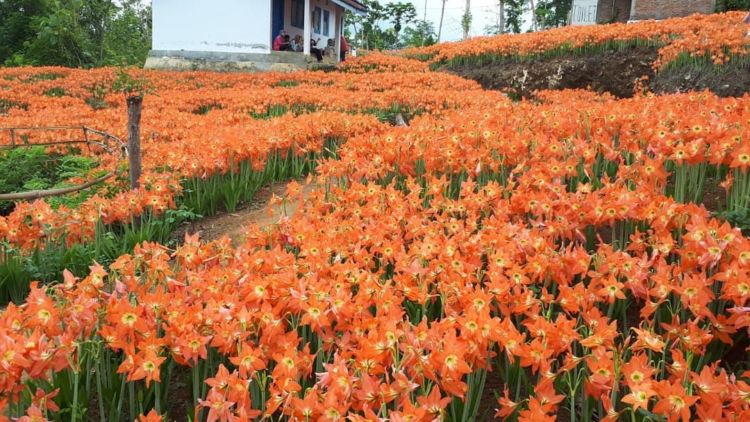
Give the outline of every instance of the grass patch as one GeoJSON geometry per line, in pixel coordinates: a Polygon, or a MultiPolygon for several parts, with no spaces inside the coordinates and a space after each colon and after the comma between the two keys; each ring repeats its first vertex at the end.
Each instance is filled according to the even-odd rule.
{"type": "Polygon", "coordinates": [[[0,98],[0,114],[5,114],[11,109],[15,108],[24,110],[28,110],[28,104],[12,100],[9,100],[0,98]]]}
{"type": "Polygon", "coordinates": [[[537,60],[555,58],[569,56],[588,56],[610,52],[617,52],[632,48],[648,48],[657,49],[663,47],[664,43],[656,39],[651,40],[647,39],[632,39],[634,40],[612,41],[578,47],[574,47],[568,44],[564,44],[552,49],[550,49],[538,54],[485,54],[466,56],[459,56],[452,59],[433,63],[429,66],[433,71],[444,66],[480,65],[485,65],[495,63],[524,63],[537,60]]]}
{"type": "Polygon", "coordinates": [[[220,110],[223,109],[223,105],[219,103],[213,102],[211,103],[202,104],[192,111],[193,114],[200,115],[205,115],[209,113],[211,111],[216,109],[220,110]]]}
{"type": "Polygon", "coordinates": [[[44,91],[43,95],[47,96],[48,97],[58,98],[67,95],[67,94],[64,88],[58,87],[54,87],[44,91]]]}
{"type": "Polygon", "coordinates": [[[30,83],[34,83],[42,81],[50,81],[55,80],[66,77],[66,75],[61,73],[49,72],[42,72],[44,73],[39,73],[31,76],[23,82],[30,83]]]}
{"type": "Polygon", "coordinates": [[[271,85],[274,87],[295,87],[300,85],[300,82],[295,80],[283,80],[271,85]]]}

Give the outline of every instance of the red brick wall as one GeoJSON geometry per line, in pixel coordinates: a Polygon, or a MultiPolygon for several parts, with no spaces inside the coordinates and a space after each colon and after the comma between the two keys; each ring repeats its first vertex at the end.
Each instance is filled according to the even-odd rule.
{"type": "Polygon", "coordinates": [[[630,19],[631,6],[632,0],[599,0],[597,7],[597,23],[626,22],[630,19]]]}
{"type": "Polygon", "coordinates": [[[715,8],[716,0],[635,0],[636,3],[634,13],[631,19],[635,20],[654,19],[662,19],[672,17],[686,16],[695,13],[712,13],[715,8]]]}

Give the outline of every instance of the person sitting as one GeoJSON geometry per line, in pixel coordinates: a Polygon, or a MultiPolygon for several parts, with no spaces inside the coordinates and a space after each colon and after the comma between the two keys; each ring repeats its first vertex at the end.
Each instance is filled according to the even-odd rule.
{"type": "MultiPolygon", "coordinates": [[[[275,51],[282,51],[285,45],[285,38],[286,36],[288,40],[288,35],[286,31],[283,28],[279,33],[279,34],[274,40],[272,45],[272,49],[275,51]]],[[[289,44],[287,43],[286,45],[288,50],[288,48],[289,44]]]]}
{"type": "Polygon", "coordinates": [[[317,47],[317,43],[320,41],[319,37],[316,41],[311,39],[310,44],[310,53],[315,56],[318,62],[321,62],[323,58],[323,50],[317,47]]]}
{"type": "Polygon", "coordinates": [[[336,49],[334,41],[332,38],[328,38],[327,45],[325,49],[325,56],[331,58],[331,59],[335,59],[336,55],[336,49]]]}
{"type": "Polygon", "coordinates": [[[303,44],[303,40],[302,36],[298,34],[292,39],[291,44],[291,50],[297,52],[303,52],[304,48],[303,44]]]}
{"type": "Polygon", "coordinates": [[[281,47],[281,51],[292,51],[290,37],[288,34],[283,37],[283,41],[281,47]]]}

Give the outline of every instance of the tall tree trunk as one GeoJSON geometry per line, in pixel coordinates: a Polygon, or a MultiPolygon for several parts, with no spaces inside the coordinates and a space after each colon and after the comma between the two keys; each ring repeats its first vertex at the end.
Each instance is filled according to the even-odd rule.
{"type": "Polygon", "coordinates": [[[470,0],[466,0],[465,11],[464,15],[462,19],[463,35],[463,39],[469,39],[469,32],[471,24],[470,0]]]}
{"type": "Polygon", "coordinates": [[[532,22],[531,20],[532,25],[532,29],[535,33],[538,29],[536,14],[536,9],[534,0],[529,0],[531,12],[532,14],[532,22]]]}
{"type": "Polygon", "coordinates": [[[442,6],[440,19],[438,33],[438,40],[436,41],[440,42],[441,41],[441,37],[443,22],[445,9],[445,5],[447,0],[442,0],[442,6]]]}
{"type": "Polygon", "coordinates": [[[504,9],[505,7],[504,0],[499,0],[499,8],[498,25],[498,29],[500,34],[506,33],[505,32],[505,16],[504,9]]]}
{"type": "MultiPolygon", "coordinates": [[[[427,5],[427,0],[425,0],[424,8],[423,21],[426,25],[427,5]]],[[[421,39],[421,46],[424,47],[426,39],[426,34],[422,34],[421,39]]]]}

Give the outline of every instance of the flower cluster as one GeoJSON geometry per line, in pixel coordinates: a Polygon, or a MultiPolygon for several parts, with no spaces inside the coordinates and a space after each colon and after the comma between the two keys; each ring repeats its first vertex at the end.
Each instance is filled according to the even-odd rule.
{"type": "Polygon", "coordinates": [[[432,46],[411,49],[403,52],[404,56],[425,58],[434,63],[459,60],[473,57],[493,60],[505,57],[529,56],[596,47],[609,44],[641,43],[659,47],[659,56],[653,67],[660,69],[683,55],[694,57],[708,56],[716,64],[726,63],[732,56],[747,56],[749,43],[746,35],[747,29],[741,11],[722,14],[700,15],[656,21],[647,21],[578,27],[569,26],[540,32],[475,38],[458,42],[437,44],[432,46]]]}
{"type": "MultiPolygon", "coordinates": [[[[216,175],[239,175],[277,161],[293,167],[317,164],[318,186],[293,218],[283,217],[271,227],[249,226],[243,242],[234,245],[228,237],[208,243],[191,234],[175,249],[147,241],[105,267],[93,262],[88,275],[65,272],[59,285],[33,285],[26,302],[0,310],[0,421],[81,420],[95,413],[106,420],[158,421],[165,418],[216,421],[284,420],[297,421],[476,421],[492,415],[510,421],[601,420],[750,420],[750,374],[745,363],[750,331],[750,238],[712,211],[746,209],[750,195],[750,98],[719,98],[707,92],[619,99],[583,91],[538,92],[533,100],[515,102],[456,77],[411,69],[411,61],[373,55],[351,65],[362,73],[235,75],[147,73],[159,95],[146,97],[144,189],[95,198],[75,210],[52,210],[42,202],[22,204],[0,223],[4,240],[31,247],[54,231],[85,240],[96,221],[114,222],[150,210],[162,210],[214,182],[216,175]],[[393,126],[372,116],[373,110],[385,121],[390,113],[402,113],[408,126],[393,126]],[[342,141],[337,150],[320,155],[331,137],[342,141]]],[[[2,69],[0,94],[28,106],[9,109],[1,124],[27,126],[39,121],[96,126],[122,135],[124,112],[117,104],[93,111],[81,86],[106,79],[109,71],[2,69]],[[72,95],[50,98],[43,93],[56,85],[72,95]],[[65,73],[59,78],[34,76],[41,71],[65,73]]],[[[298,201],[302,186],[291,182],[284,200],[298,201]]],[[[102,103],[122,103],[120,96],[105,94],[102,103]]],[[[691,17],[679,22],[713,22],[712,18],[691,17]]]]}
{"type": "Polygon", "coordinates": [[[351,73],[367,73],[374,72],[378,73],[387,72],[426,72],[430,69],[426,63],[416,60],[378,52],[367,52],[359,56],[349,59],[341,65],[341,70],[351,73]]]}
{"type": "MultiPolygon", "coordinates": [[[[143,190],[128,192],[126,181],[111,179],[107,195],[94,196],[74,210],[64,207],[54,210],[43,201],[19,204],[11,215],[0,218],[0,238],[16,248],[32,250],[51,240],[65,239],[69,244],[93,239],[97,222],[108,224],[126,222],[148,210],[157,214],[174,207],[188,178],[206,178],[214,174],[226,174],[239,162],[251,163],[253,169],[263,169],[270,155],[279,151],[300,155],[322,151],[327,140],[347,138],[380,126],[376,119],[360,114],[394,110],[430,111],[469,105],[477,96],[460,94],[467,91],[481,92],[476,83],[448,75],[435,73],[333,76],[300,72],[295,74],[236,75],[144,73],[156,91],[145,99],[143,118],[143,190]]],[[[123,95],[107,91],[114,74],[111,69],[87,71],[53,68],[0,69],[0,98],[25,106],[9,109],[7,115],[0,115],[0,127],[90,126],[126,138],[126,110],[123,95]],[[65,95],[47,96],[52,88],[65,95]]],[[[27,143],[41,143],[67,136],[60,132],[16,131],[16,137],[27,143]]],[[[0,144],[9,145],[12,141],[8,132],[0,132],[0,144]]]]}

